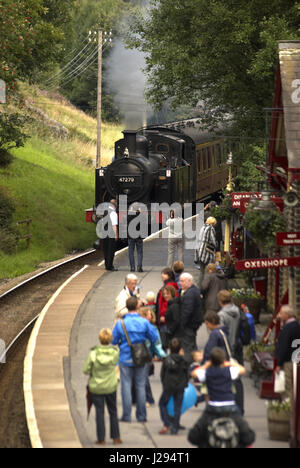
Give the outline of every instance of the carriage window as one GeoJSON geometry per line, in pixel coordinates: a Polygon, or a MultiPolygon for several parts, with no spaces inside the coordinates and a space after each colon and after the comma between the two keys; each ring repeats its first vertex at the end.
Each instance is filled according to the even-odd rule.
{"type": "Polygon", "coordinates": [[[212,169],[211,168],[211,148],[207,148],[207,162],[208,170],[212,169]]]}
{"type": "Polygon", "coordinates": [[[203,169],[204,173],[207,169],[207,162],[206,149],[203,149],[202,152],[203,169]]]}
{"type": "Polygon", "coordinates": [[[197,160],[198,174],[202,173],[201,172],[201,152],[198,152],[197,155],[197,160]]]}
{"type": "Polygon", "coordinates": [[[217,144],[215,148],[216,156],[216,162],[217,166],[220,166],[222,162],[222,159],[221,148],[219,144],[217,144]]]}

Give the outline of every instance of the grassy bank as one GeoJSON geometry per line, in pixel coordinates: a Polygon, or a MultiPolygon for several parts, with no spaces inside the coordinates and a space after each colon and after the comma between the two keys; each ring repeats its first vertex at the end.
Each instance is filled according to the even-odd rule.
{"type": "MultiPolygon", "coordinates": [[[[56,260],[73,251],[91,247],[96,237],[95,226],[85,222],[85,210],[94,204],[94,168],[92,163],[96,153],[96,121],[77,110],[65,101],[61,102],[57,99],[51,99],[30,88],[29,98],[32,105],[46,113],[50,119],[54,119],[67,129],[69,135],[64,138],[56,138],[49,129],[48,123],[36,117],[29,130],[32,136],[23,148],[12,151],[14,158],[9,168],[0,168],[0,185],[5,187],[16,208],[14,222],[28,218],[32,219],[31,229],[32,235],[31,247],[27,250],[25,241],[20,241],[17,253],[10,255],[0,254],[0,279],[13,277],[32,271],[41,263],[56,260]]],[[[102,165],[107,164],[112,158],[114,141],[121,136],[120,127],[103,124],[102,165]]]]}

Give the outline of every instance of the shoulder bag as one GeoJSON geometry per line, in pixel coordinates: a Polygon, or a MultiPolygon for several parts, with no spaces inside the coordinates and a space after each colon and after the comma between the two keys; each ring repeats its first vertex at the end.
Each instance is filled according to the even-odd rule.
{"type": "Polygon", "coordinates": [[[132,344],[126,329],[125,324],[123,319],[121,319],[121,322],[124,333],[131,351],[132,359],[135,367],[140,367],[152,361],[152,357],[145,343],[145,342],[138,343],[134,344],[132,344]]]}

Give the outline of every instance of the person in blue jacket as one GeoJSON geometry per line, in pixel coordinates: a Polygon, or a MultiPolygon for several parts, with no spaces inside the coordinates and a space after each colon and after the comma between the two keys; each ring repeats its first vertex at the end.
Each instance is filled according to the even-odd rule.
{"type": "MultiPolygon", "coordinates": [[[[132,384],[134,384],[136,392],[136,417],[138,422],[146,422],[146,384],[148,372],[148,365],[135,367],[131,355],[131,351],[122,326],[121,320],[118,320],[113,330],[113,335],[112,344],[120,346],[120,357],[119,361],[123,412],[121,421],[127,422],[131,422],[132,394],[131,392],[132,384]]],[[[155,327],[147,320],[139,315],[137,311],[138,301],[135,297],[131,297],[127,300],[126,305],[128,312],[123,318],[125,326],[131,342],[133,344],[146,342],[148,339],[151,343],[155,343],[158,339],[158,333],[155,327]]]]}

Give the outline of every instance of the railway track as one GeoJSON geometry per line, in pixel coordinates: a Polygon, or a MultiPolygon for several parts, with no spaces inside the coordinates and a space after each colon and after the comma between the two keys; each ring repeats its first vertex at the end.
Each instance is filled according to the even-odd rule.
{"type": "Polygon", "coordinates": [[[0,338],[6,344],[5,355],[0,352],[0,448],[31,448],[27,429],[23,391],[23,364],[28,340],[35,322],[41,310],[61,284],[70,276],[84,265],[88,264],[92,265],[97,264],[102,260],[102,254],[98,251],[92,250],[62,262],[44,271],[21,283],[0,295],[0,338]]]}

